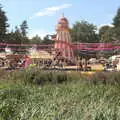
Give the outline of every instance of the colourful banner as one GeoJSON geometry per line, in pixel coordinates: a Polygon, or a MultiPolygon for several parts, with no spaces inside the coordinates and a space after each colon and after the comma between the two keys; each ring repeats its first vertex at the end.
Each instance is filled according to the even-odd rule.
{"type": "MultiPolygon", "coordinates": [[[[96,51],[105,50],[109,50],[120,49],[120,45],[116,45],[109,43],[84,43],[72,44],[64,42],[62,43],[67,44],[68,44],[75,50],[89,50],[96,51]]],[[[36,49],[38,50],[47,50],[53,48],[54,48],[54,44],[47,45],[37,44],[14,44],[0,43],[0,48],[1,46],[0,50],[4,50],[6,46],[7,47],[11,49],[12,50],[23,51],[30,50],[28,49],[34,47],[38,48],[36,49]],[[29,48],[13,48],[16,47],[26,47],[28,46],[29,48]]]]}

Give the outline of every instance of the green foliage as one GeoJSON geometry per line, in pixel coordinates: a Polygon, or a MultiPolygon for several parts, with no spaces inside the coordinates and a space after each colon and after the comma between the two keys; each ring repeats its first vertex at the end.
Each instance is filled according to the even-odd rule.
{"type": "Polygon", "coordinates": [[[18,27],[16,25],[15,29],[15,32],[12,31],[12,32],[8,34],[8,39],[7,43],[16,44],[21,44],[22,42],[22,36],[18,27]]]}
{"type": "Polygon", "coordinates": [[[118,40],[120,40],[120,8],[118,8],[117,13],[113,19],[113,26],[111,27],[107,25],[101,27],[99,31],[99,34],[101,42],[114,42],[118,40]]]}
{"type": "Polygon", "coordinates": [[[118,8],[117,13],[113,20],[113,24],[116,28],[119,27],[120,27],[120,8],[118,8]]]}
{"type": "MultiPolygon", "coordinates": [[[[67,84],[52,84],[41,86],[27,86],[17,85],[17,83],[16,83],[12,85],[7,84],[6,86],[3,86],[3,84],[0,84],[0,119],[3,120],[47,120],[45,119],[52,120],[104,120],[118,120],[120,117],[120,105],[119,107],[120,101],[120,91],[119,84],[104,84],[104,82],[99,82],[99,80],[104,79],[105,76],[101,74],[110,74],[108,73],[98,73],[102,75],[100,75],[99,76],[97,72],[96,76],[98,76],[98,83],[100,84],[95,84],[92,80],[90,83],[87,79],[86,81],[79,80],[75,82],[69,82],[68,80],[67,84]]],[[[69,75],[74,76],[72,75],[76,76],[79,74],[72,73],[69,75]]],[[[120,74],[116,74],[119,78],[120,78],[120,74]]]]}
{"type": "Polygon", "coordinates": [[[97,34],[96,33],[97,28],[96,27],[95,25],[91,24],[86,21],[80,21],[82,22],[77,22],[74,24],[72,29],[70,30],[73,43],[74,42],[85,42],[90,43],[99,42],[99,38],[97,34]]]}
{"type": "Polygon", "coordinates": [[[40,44],[42,41],[42,39],[37,35],[31,39],[30,42],[32,44],[40,44]]]}
{"type": "Polygon", "coordinates": [[[106,25],[104,26],[102,26],[99,30],[99,34],[100,38],[104,35],[107,30],[110,29],[110,26],[106,25]]]}
{"type": "Polygon", "coordinates": [[[95,84],[96,85],[100,84],[109,85],[113,85],[120,86],[120,72],[98,72],[92,75],[92,76],[87,79],[91,84],[95,84]]]}
{"type": "Polygon", "coordinates": [[[46,71],[42,71],[35,69],[28,69],[24,70],[13,72],[10,73],[8,79],[14,81],[15,83],[19,82],[18,83],[20,82],[26,85],[29,84],[41,85],[50,83],[51,84],[55,84],[59,83],[58,84],[60,83],[67,82],[68,78],[69,79],[66,73],[62,72],[54,72],[46,71]]]}
{"type": "Polygon", "coordinates": [[[120,40],[120,27],[119,26],[114,28],[115,34],[115,38],[116,40],[120,40]]]}
{"type": "Polygon", "coordinates": [[[81,81],[86,81],[87,79],[87,83],[94,84],[112,85],[116,85],[119,86],[120,84],[120,72],[97,72],[94,74],[89,76],[89,75],[87,76],[77,72],[71,72],[69,73],[61,71],[42,71],[38,69],[33,69],[20,70],[8,72],[6,73],[7,72],[0,70],[1,80],[6,80],[10,81],[14,83],[26,85],[41,85],[50,84],[54,84],[71,83],[69,82],[75,83],[80,80],[81,81]],[[5,75],[2,75],[3,74],[5,75]]]}
{"type": "Polygon", "coordinates": [[[20,110],[22,110],[22,106],[27,99],[27,94],[29,94],[28,90],[25,90],[27,89],[20,87],[22,86],[17,86],[13,85],[11,86],[7,87],[9,88],[4,88],[0,90],[0,118],[3,120],[11,120],[9,119],[15,120],[19,118],[18,114],[20,114],[20,110]]]}
{"type": "MultiPolygon", "coordinates": [[[[29,39],[25,36],[24,36],[22,32],[21,33],[22,30],[16,26],[15,29],[14,33],[12,30],[12,32],[7,34],[7,43],[12,44],[28,44],[29,43],[29,39]]],[[[18,47],[15,46],[11,48],[14,48],[14,50],[11,50],[15,53],[22,53],[20,52],[25,53],[27,52],[27,50],[21,51],[16,49],[23,49],[21,48],[25,49],[29,47],[24,46],[20,47],[22,46],[16,46],[18,47]]]]}
{"type": "Polygon", "coordinates": [[[43,39],[41,43],[42,44],[53,44],[53,40],[52,42],[51,38],[49,38],[49,35],[46,35],[43,39]]]}
{"type": "Polygon", "coordinates": [[[27,26],[27,21],[25,19],[20,26],[21,32],[24,37],[26,37],[27,33],[28,25],[27,26]]]}
{"type": "Polygon", "coordinates": [[[24,35],[23,34],[22,28],[18,28],[16,25],[15,30],[15,32],[13,32],[9,33],[9,38],[10,36],[9,41],[9,43],[16,44],[22,44],[29,43],[29,42],[28,38],[24,35]]]}
{"type": "Polygon", "coordinates": [[[9,26],[7,22],[8,20],[5,12],[2,8],[0,4],[0,42],[6,42],[6,37],[7,27],[9,26]]]}
{"type": "Polygon", "coordinates": [[[114,41],[115,37],[115,32],[114,27],[110,27],[104,28],[107,26],[103,26],[100,30],[100,32],[104,32],[101,34],[100,33],[101,38],[100,42],[102,42],[106,43],[114,41]],[[104,29],[104,30],[103,31],[103,29],[104,29]]]}

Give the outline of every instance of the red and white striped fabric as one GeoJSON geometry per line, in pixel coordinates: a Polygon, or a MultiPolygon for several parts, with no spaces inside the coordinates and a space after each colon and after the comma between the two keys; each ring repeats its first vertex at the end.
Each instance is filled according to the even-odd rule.
{"type": "Polygon", "coordinates": [[[74,61],[74,55],[73,51],[72,46],[70,43],[71,39],[70,35],[68,31],[58,31],[57,34],[54,47],[55,49],[59,49],[61,51],[62,55],[62,57],[72,61],[74,61]]]}

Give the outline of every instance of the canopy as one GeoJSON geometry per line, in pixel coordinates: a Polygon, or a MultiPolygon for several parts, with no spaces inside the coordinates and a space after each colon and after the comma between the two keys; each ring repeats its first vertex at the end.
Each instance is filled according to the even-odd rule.
{"type": "Polygon", "coordinates": [[[53,57],[46,51],[35,51],[30,54],[30,58],[34,59],[35,58],[47,59],[51,59],[53,57]]]}

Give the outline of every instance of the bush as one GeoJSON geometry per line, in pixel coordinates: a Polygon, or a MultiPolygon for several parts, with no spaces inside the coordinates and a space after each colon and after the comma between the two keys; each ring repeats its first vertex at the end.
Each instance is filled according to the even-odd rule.
{"type": "Polygon", "coordinates": [[[62,83],[68,81],[68,79],[69,79],[67,74],[64,72],[56,72],[50,71],[52,72],[48,71],[43,71],[36,69],[25,69],[27,70],[15,71],[10,73],[9,75],[9,79],[16,83],[16,82],[26,84],[24,85],[28,84],[32,84],[41,85],[49,83],[55,84],[59,83],[57,84],[62,83]]]}
{"type": "Polygon", "coordinates": [[[101,83],[106,85],[107,84],[116,85],[120,85],[120,72],[98,72],[92,75],[92,76],[88,78],[89,82],[93,84],[101,84],[101,83]]]}
{"type": "Polygon", "coordinates": [[[120,72],[96,72],[95,74],[91,75],[82,75],[81,73],[77,72],[70,72],[70,73],[62,71],[42,71],[38,69],[23,69],[25,70],[20,70],[9,72],[6,74],[6,76],[5,80],[8,80],[13,82],[16,83],[25,84],[23,85],[32,84],[38,85],[49,84],[59,84],[68,82],[72,82],[71,81],[76,83],[76,82],[80,80],[80,81],[84,81],[91,84],[103,84],[120,85],[120,72]]]}

